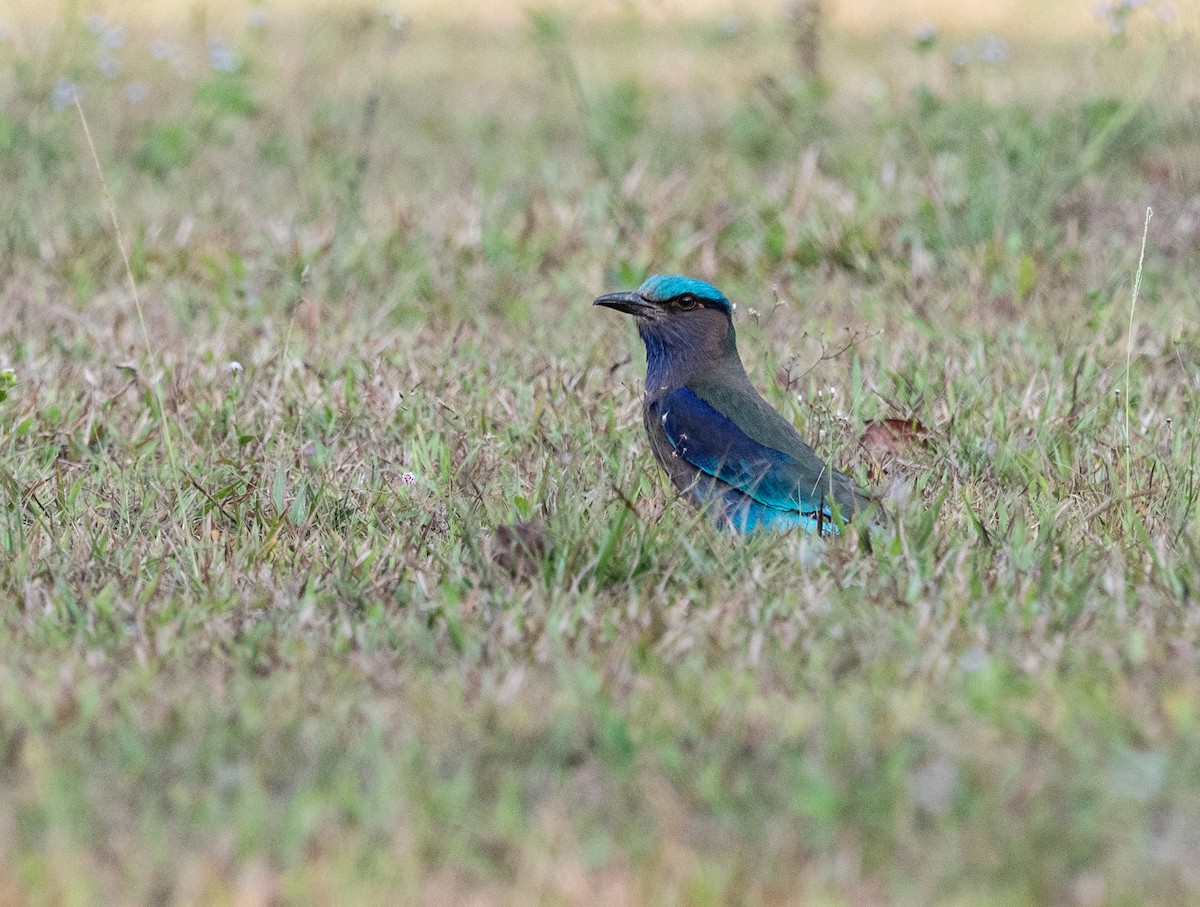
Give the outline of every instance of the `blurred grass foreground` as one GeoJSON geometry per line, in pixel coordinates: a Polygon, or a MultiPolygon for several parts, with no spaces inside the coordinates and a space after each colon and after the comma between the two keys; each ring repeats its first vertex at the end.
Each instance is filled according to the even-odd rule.
{"type": "Polygon", "coordinates": [[[1200,527],[1196,445],[1200,367],[1200,10],[1191,2],[744,2],[445,3],[7,2],[0,19],[0,904],[789,904],[1158,905],[1200,903],[1200,527]],[[865,552],[850,540],[724,538],[679,503],[649,457],[640,423],[641,355],[629,326],[589,310],[598,292],[631,287],[655,270],[710,278],[738,302],[739,342],[754,382],[825,454],[889,492],[896,528],[865,552]]]}

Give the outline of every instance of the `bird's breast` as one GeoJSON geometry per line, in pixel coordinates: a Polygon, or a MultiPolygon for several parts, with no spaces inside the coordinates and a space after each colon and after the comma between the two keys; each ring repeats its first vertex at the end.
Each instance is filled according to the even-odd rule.
{"type": "Polygon", "coordinates": [[[669,439],[665,430],[664,423],[668,416],[666,406],[661,400],[648,397],[643,410],[645,428],[654,457],[680,491],[689,491],[694,487],[699,471],[681,455],[669,439]]]}

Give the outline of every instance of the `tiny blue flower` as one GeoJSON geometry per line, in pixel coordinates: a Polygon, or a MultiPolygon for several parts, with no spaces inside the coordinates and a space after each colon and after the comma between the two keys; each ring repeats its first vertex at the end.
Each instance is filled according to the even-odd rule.
{"type": "Polygon", "coordinates": [[[56,81],[51,94],[52,107],[55,112],[59,112],[74,104],[78,96],[78,85],[65,76],[60,76],[56,81]]]}
{"type": "Polygon", "coordinates": [[[937,27],[931,23],[922,23],[913,32],[914,41],[919,49],[927,49],[931,47],[935,44],[939,34],[937,27]]]}
{"type": "Polygon", "coordinates": [[[149,95],[149,87],[146,82],[138,80],[127,83],[125,87],[125,97],[128,102],[134,104],[138,104],[146,100],[149,95]]]}
{"type": "Polygon", "coordinates": [[[1008,43],[1003,39],[996,36],[987,36],[981,41],[979,57],[985,63],[995,65],[1004,64],[1008,58],[1008,43]]]}
{"type": "Polygon", "coordinates": [[[155,60],[160,62],[174,59],[177,55],[177,49],[173,43],[163,38],[154,38],[149,45],[149,52],[151,57],[155,60]]]}
{"type": "Polygon", "coordinates": [[[114,25],[104,29],[100,36],[100,41],[103,46],[113,50],[118,49],[124,45],[126,35],[125,30],[121,25],[114,25]]]}
{"type": "Polygon", "coordinates": [[[105,78],[110,80],[114,79],[119,75],[121,68],[120,60],[108,52],[98,52],[96,60],[96,67],[105,78]]]}
{"type": "Polygon", "coordinates": [[[231,46],[223,42],[214,40],[209,43],[210,66],[215,71],[229,73],[234,72],[239,68],[239,62],[235,52],[231,46]]]}

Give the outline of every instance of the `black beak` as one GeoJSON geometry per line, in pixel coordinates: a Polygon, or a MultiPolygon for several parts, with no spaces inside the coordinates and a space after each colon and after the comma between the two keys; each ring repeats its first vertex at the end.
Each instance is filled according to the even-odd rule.
{"type": "Polygon", "coordinates": [[[638,317],[645,317],[653,314],[657,307],[635,291],[626,291],[606,294],[597,298],[593,304],[611,308],[638,317]]]}

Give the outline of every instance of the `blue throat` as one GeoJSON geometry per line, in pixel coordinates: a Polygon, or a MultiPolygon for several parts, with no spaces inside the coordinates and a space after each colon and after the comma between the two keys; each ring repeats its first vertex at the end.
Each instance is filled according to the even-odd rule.
{"type": "Polygon", "coordinates": [[[646,349],[646,387],[648,391],[681,386],[700,374],[709,373],[731,356],[738,364],[737,372],[741,371],[736,349],[736,334],[732,324],[728,322],[722,337],[700,334],[684,322],[676,320],[668,320],[639,325],[639,333],[646,349]]]}
{"type": "Polygon", "coordinates": [[[638,329],[645,346],[647,367],[645,386],[650,391],[663,387],[674,387],[684,383],[698,352],[678,324],[655,324],[652,330],[638,329]]]}

